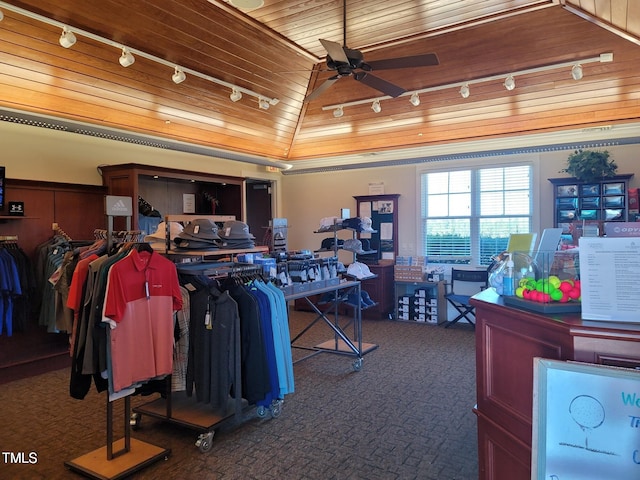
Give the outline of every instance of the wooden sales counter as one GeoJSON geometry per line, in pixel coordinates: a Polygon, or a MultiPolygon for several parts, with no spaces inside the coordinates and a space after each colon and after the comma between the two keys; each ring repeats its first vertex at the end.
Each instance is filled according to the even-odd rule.
{"type": "Polygon", "coordinates": [[[533,358],[538,357],[563,361],[568,360],[633,368],[640,368],[640,324],[601,322],[582,320],[579,313],[557,314],[542,314],[504,305],[499,295],[491,288],[473,296],[472,303],[476,308],[476,366],[477,404],[474,410],[478,421],[479,478],[494,480],[529,480],[531,476],[531,450],[533,394],[533,358]]]}

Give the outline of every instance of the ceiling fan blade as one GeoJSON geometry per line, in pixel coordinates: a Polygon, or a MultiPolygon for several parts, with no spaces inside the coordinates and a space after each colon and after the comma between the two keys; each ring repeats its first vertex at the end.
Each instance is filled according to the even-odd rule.
{"type": "Polygon", "coordinates": [[[439,61],[437,55],[432,53],[427,54],[379,60],[367,61],[366,63],[373,71],[387,69],[395,69],[439,65],[439,61]]]}
{"type": "Polygon", "coordinates": [[[304,103],[306,103],[316,99],[318,97],[326,90],[334,84],[341,76],[337,75],[328,79],[317,88],[313,91],[304,99],[304,103]]]}
{"type": "Polygon", "coordinates": [[[365,72],[359,72],[353,76],[356,80],[361,82],[368,86],[380,91],[387,95],[391,97],[397,97],[405,92],[403,88],[389,82],[380,78],[365,72]]]}
{"type": "Polygon", "coordinates": [[[329,55],[334,61],[344,63],[350,63],[343,48],[340,44],[328,40],[320,39],[319,40],[329,55]]]}

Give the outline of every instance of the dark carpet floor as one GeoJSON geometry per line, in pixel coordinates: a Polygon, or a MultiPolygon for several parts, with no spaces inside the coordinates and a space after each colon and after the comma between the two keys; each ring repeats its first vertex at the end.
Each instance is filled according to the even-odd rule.
{"type": "MultiPolygon", "coordinates": [[[[458,324],[448,329],[423,324],[364,320],[363,340],[380,346],[366,355],[360,371],[354,371],[352,357],[323,353],[295,364],[296,392],[285,397],[281,413],[277,418],[257,416],[255,408],[245,409],[241,422],[217,428],[211,450],[202,454],[195,445],[199,431],[144,415],[139,428],[131,434],[134,438],[172,450],[167,459],[156,462],[134,474],[132,479],[206,479],[405,480],[470,480],[478,478],[476,420],[472,410],[475,403],[475,363],[474,332],[468,324],[458,324]]],[[[106,397],[94,390],[83,400],[73,400],[68,393],[68,370],[64,369],[0,386],[0,479],[42,479],[83,478],[66,468],[64,463],[106,445],[106,397]],[[10,463],[23,457],[25,463],[10,463]]],[[[332,338],[331,330],[320,321],[301,338],[302,343],[313,345],[332,338]]],[[[309,313],[293,312],[290,320],[292,336],[316,317],[309,313]]],[[[114,402],[116,439],[121,437],[122,401],[114,402]]],[[[131,401],[134,407],[149,401],[149,397],[136,397],[131,401]]],[[[294,359],[309,352],[294,350],[294,359]]]]}

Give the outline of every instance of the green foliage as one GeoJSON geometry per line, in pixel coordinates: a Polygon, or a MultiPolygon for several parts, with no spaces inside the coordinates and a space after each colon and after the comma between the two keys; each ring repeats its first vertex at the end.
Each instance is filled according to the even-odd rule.
{"type": "Polygon", "coordinates": [[[618,167],[615,161],[609,159],[610,155],[608,151],[578,150],[568,156],[566,168],[562,169],[560,173],[567,173],[580,181],[587,182],[595,182],[615,175],[618,167]]]}

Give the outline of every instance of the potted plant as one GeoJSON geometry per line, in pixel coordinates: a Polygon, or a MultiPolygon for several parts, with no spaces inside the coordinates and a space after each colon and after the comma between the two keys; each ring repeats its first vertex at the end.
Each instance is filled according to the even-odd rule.
{"type": "Polygon", "coordinates": [[[567,173],[582,182],[595,182],[615,175],[618,167],[615,161],[609,159],[610,154],[607,150],[602,151],[584,150],[580,149],[568,156],[566,168],[562,169],[560,173],[567,173]]]}

